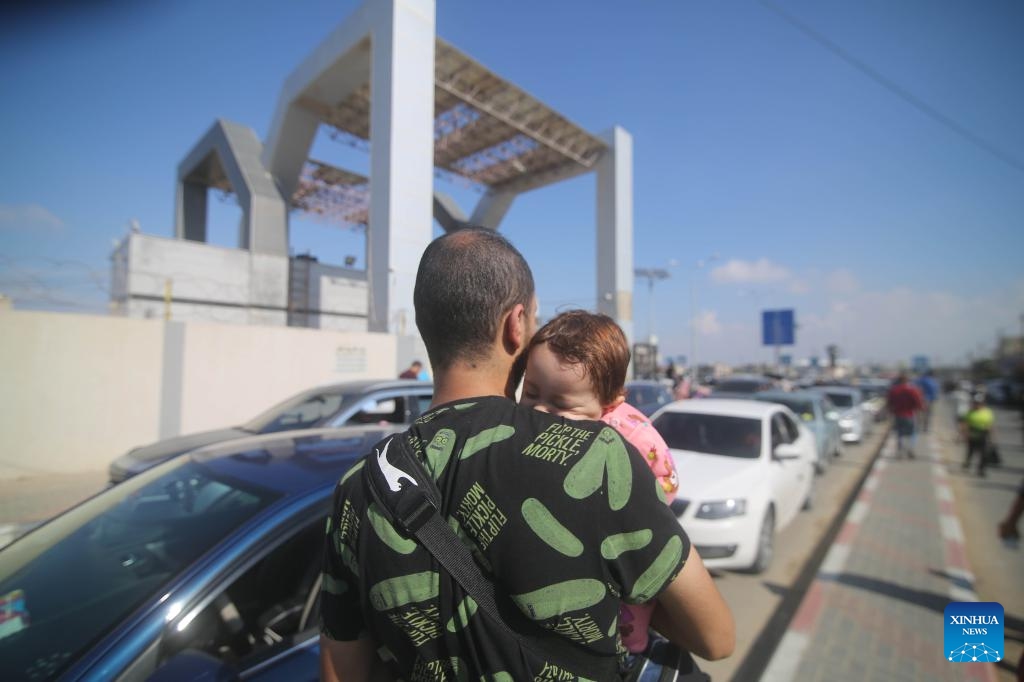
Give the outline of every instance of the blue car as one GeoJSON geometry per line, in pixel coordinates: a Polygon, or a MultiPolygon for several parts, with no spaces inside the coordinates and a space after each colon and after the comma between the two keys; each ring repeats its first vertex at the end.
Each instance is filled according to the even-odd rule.
{"type": "Polygon", "coordinates": [[[225,679],[309,681],[318,680],[318,604],[324,524],[337,480],[382,437],[406,427],[397,425],[283,432],[222,443],[165,462],[104,491],[28,533],[0,551],[0,680],[140,680],[225,679]]]}
{"type": "Polygon", "coordinates": [[[804,424],[815,436],[817,451],[816,471],[821,474],[834,457],[839,457],[841,437],[838,421],[839,417],[835,407],[824,393],[809,391],[788,392],[780,391],[762,391],[753,396],[759,400],[781,404],[787,407],[802,420],[804,424]]]}

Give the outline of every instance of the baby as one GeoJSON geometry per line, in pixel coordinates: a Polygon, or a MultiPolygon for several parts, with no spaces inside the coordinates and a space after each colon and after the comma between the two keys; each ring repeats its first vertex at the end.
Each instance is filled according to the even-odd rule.
{"type": "MultiPolygon", "coordinates": [[[[674,499],[679,484],[667,445],[644,415],[624,401],[624,387],[630,356],[628,343],[620,327],[609,316],[576,310],[558,315],[536,333],[526,351],[526,368],[520,404],[570,419],[603,420],[614,428],[640,452],[660,483],[668,504],[674,499]]],[[[626,648],[633,653],[644,652],[648,643],[648,628],[654,604],[623,605],[620,614],[620,634],[626,648]]]]}

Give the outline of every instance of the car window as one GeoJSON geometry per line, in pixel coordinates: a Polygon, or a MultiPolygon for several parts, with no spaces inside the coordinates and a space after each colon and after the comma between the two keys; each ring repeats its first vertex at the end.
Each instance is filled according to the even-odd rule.
{"type": "Polygon", "coordinates": [[[89,500],[12,544],[0,554],[0,597],[15,607],[4,621],[4,635],[0,640],[0,680],[29,679],[41,661],[48,661],[48,673],[57,677],[66,661],[73,661],[139,606],[158,597],[163,586],[238,527],[277,498],[277,494],[219,478],[197,462],[183,462],[158,476],[144,474],[128,480],[89,500]],[[67,566],[74,566],[73,579],[69,579],[67,566]]]}
{"type": "Polygon", "coordinates": [[[434,397],[431,393],[426,395],[419,393],[410,397],[410,404],[415,408],[416,412],[415,414],[410,414],[410,421],[415,421],[420,418],[421,415],[430,409],[430,401],[434,399],[434,397]]]}
{"type": "Polygon", "coordinates": [[[318,393],[311,395],[305,395],[282,405],[277,406],[257,417],[243,427],[256,433],[268,433],[316,427],[325,419],[338,412],[346,404],[352,402],[354,398],[351,394],[335,393],[318,393]]]}
{"type": "Polygon", "coordinates": [[[273,549],[228,585],[219,590],[194,618],[188,614],[180,621],[169,626],[161,641],[159,663],[163,663],[182,651],[197,650],[215,657],[239,669],[244,669],[252,663],[294,643],[296,638],[314,633],[317,627],[319,580],[322,560],[323,530],[322,514],[314,521],[302,526],[288,539],[273,549]]]}
{"type": "Polygon", "coordinates": [[[786,424],[783,420],[783,415],[777,412],[772,418],[771,424],[772,434],[772,443],[773,447],[778,445],[791,443],[795,440],[786,424]]]}
{"type": "Polygon", "coordinates": [[[799,437],[799,426],[794,422],[790,416],[784,413],[779,413],[778,416],[782,422],[782,426],[788,434],[789,442],[795,442],[799,437]]]}
{"type": "Polygon", "coordinates": [[[655,428],[665,440],[670,448],[724,456],[757,459],[761,453],[761,421],[757,419],[721,415],[673,412],[663,412],[653,423],[655,428]]]}
{"type": "Polygon", "coordinates": [[[828,392],[827,394],[832,403],[839,408],[851,408],[854,404],[853,396],[851,394],[843,392],[828,392]]]}
{"type": "Polygon", "coordinates": [[[410,416],[406,408],[407,401],[405,396],[389,396],[367,399],[360,405],[360,409],[344,423],[348,425],[393,423],[402,424],[411,422],[410,416]]]}

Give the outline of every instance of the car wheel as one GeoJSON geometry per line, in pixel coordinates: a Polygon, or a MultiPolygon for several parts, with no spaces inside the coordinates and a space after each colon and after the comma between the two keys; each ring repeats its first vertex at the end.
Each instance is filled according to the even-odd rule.
{"type": "Polygon", "coordinates": [[[758,574],[764,572],[770,566],[774,552],[774,512],[772,507],[769,507],[764,517],[758,537],[758,543],[757,554],[754,561],[750,567],[750,572],[758,574]]]}

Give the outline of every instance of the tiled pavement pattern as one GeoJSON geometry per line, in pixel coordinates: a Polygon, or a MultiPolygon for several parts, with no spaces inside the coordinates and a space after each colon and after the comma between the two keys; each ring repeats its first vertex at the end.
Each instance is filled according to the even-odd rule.
{"type": "Polygon", "coordinates": [[[774,682],[851,681],[995,681],[995,666],[987,663],[948,663],[943,652],[943,612],[949,601],[976,601],[959,523],[956,516],[944,466],[940,465],[941,443],[929,435],[918,440],[915,460],[896,459],[892,437],[886,444],[761,680],[774,682]]]}

